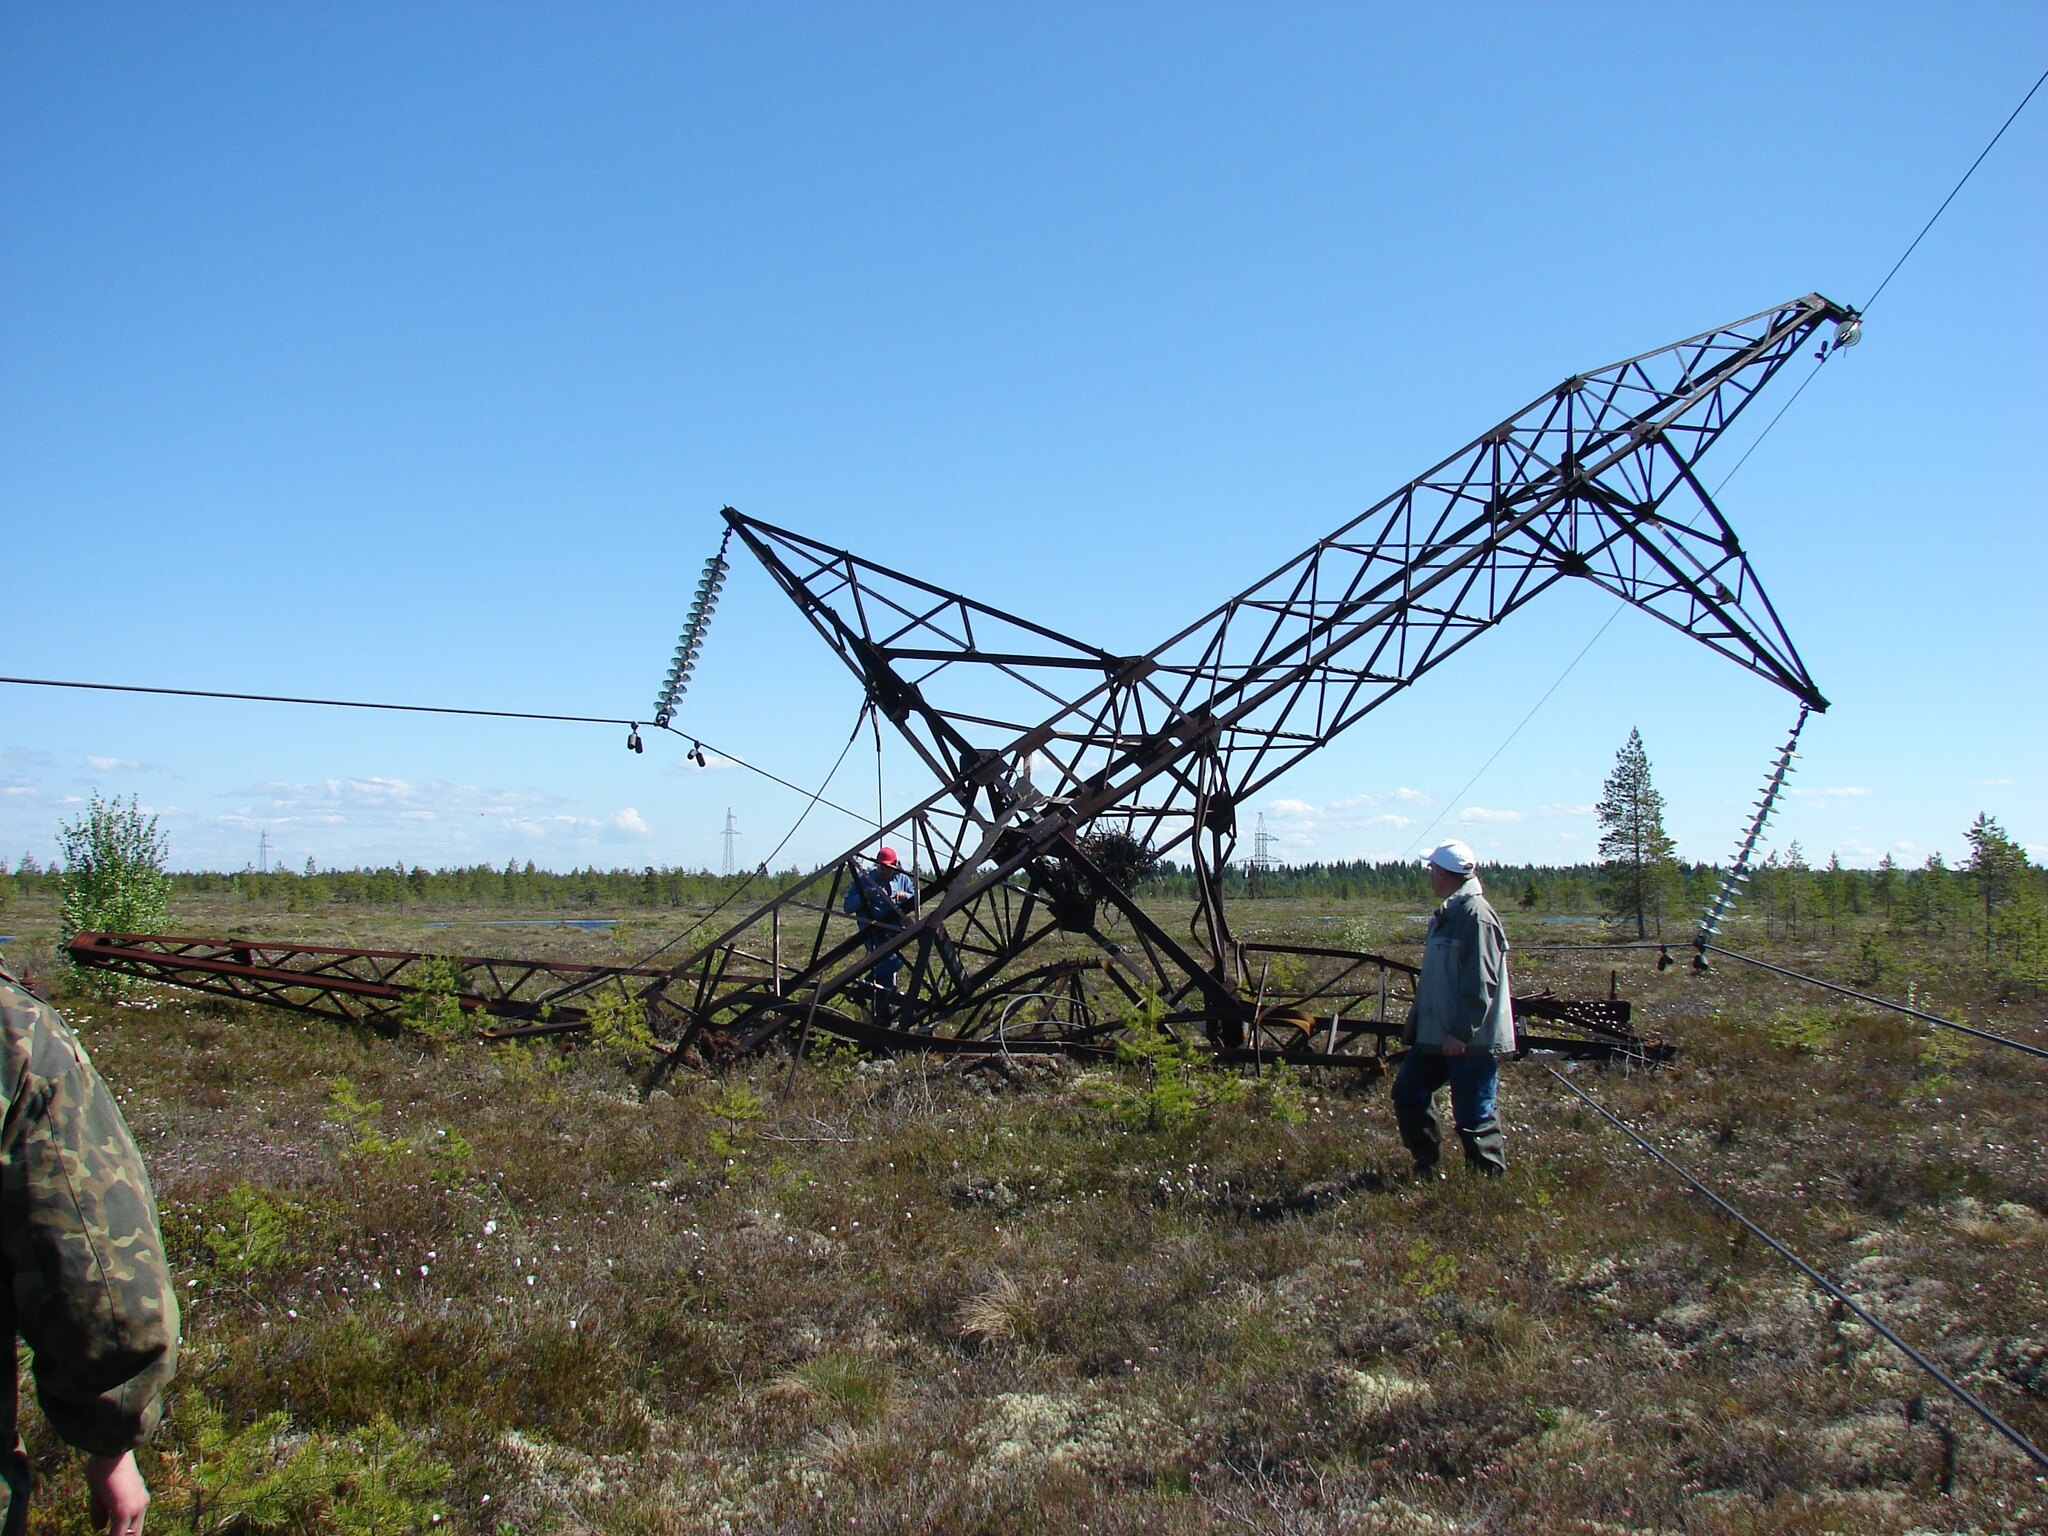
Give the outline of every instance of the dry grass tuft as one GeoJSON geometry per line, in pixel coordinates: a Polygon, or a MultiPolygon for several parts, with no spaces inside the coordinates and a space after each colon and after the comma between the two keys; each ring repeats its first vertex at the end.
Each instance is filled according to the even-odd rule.
{"type": "Polygon", "coordinates": [[[1031,1299],[1014,1277],[1003,1271],[997,1271],[987,1286],[961,1303],[956,1313],[956,1327],[961,1337],[975,1345],[997,1346],[1013,1343],[1025,1335],[1031,1321],[1031,1299]]]}

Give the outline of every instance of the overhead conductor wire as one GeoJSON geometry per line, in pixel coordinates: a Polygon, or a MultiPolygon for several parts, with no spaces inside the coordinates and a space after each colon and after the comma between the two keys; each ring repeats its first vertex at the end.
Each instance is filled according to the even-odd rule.
{"type": "MultiPolygon", "coordinates": [[[[573,723],[637,726],[644,722],[620,717],[599,717],[554,713],[272,695],[233,691],[163,687],[6,676],[0,676],[0,684],[240,701],[457,716],[573,723]]],[[[685,737],[735,765],[804,796],[811,793],[803,787],[700,738],[664,725],[673,734],[685,737]]],[[[866,816],[828,799],[818,802],[854,819],[865,821],[866,816]]]]}
{"type": "MultiPolygon", "coordinates": [[[[1904,264],[2044,83],[2048,83],[2048,71],[2044,71],[1995,133],[1888,272],[1858,314],[1866,314],[1904,264]]],[[[1621,603],[1559,674],[1557,679],[1466,784],[1451,797],[1451,804],[1465,796],[1570,675],[1627,605],[1621,603]]],[[[1836,349],[1823,350],[1814,368],[1783,404],[1717,485],[1713,495],[1719,495],[1810,384],[1836,349]]],[[[1410,846],[1410,853],[1440,824],[1449,811],[1449,805],[1410,846]]]]}
{"type": "Polygon", "coordinates": [[[1739,960],[1788,978],[1803,981],[1868,1004],[1894,1011],[1930,1024],[1957,1031],[1981,1040],[2015,1049],[2037,1057],[2048,1058],[2048,1050],[2019,1040],[1975,1027],[1900,1003],[1855,990],[1827,980],[1797,972],[1751,956],[1710,943],[1703,946],[1706,951],[1739,960]]]}
{"type": "MultiPolygon", "coordinates": [[[[728,895],[687,930],[672,937],[635,963],[643,966],[677,944],[691,932],[714,919],[743,894],[792,839],[812,810],[820,803],[832,805],[832,801],[824,800],[824,792],[837,774],[866,720],[867,711],[864,707],[838,757],[803,810],[767,857],[728,895]]],[[[661,727],[673,731],[672,727],[661,727]]]]}
{"type": "Polygon", "coordinates": [[[1943,1369],[1891,1329],[1854,1298],[1656,1146],[1633,1127],[1548,1063],[1543,1064],[1552,1077],[1700,1194],[1804,1274],[1816,1286],[1895,1347],[1959,1401],[2046,1471],[2048,1454],[1943,1369]]]}

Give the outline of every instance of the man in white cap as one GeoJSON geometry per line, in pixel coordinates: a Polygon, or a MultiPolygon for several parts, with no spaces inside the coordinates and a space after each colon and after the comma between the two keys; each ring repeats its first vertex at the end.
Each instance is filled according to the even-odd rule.
{"type": "Polygon", "coordinates": [[[1391,1090],[1398,1128],[1420,1178],[1437,1178],[1442,1136],[1431,1104],[1436,1091],[1449,1084],[1454,1120],[1468,1165],[1487,1177],[1505,1172],[1502,1131],[1496,1110],[1498,1060],[1515,1050],[1512,998],[1506,959],[1508,946],[1500,920],[1483,894],[1472,849],[1454,838],[1435,848],[1424,861],[1440,904],[1430,922],[1421,973],[1403,1039],[1408,1048],[1391,1090]]]}

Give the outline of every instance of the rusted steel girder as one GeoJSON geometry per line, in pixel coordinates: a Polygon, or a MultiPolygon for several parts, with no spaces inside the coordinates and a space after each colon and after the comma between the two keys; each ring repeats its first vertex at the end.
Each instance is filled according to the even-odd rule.
{"type": "MultiPolygon", "coordinates": [[[[243,1001],[396,1031],[406,999],[444,990],[449,974],[429,975],[427,967],[454,966],[454,999],[464,1012],[500,1022],[478,1029],[481,1039],[529,1038],[586,1029],[588,998],[609,989],[621,998],[660,969],[505,957],[476,957],[252,940],[85,932],[66,946],[71,959],[82,966],[243,1001]]],[[[979,1058],[1061,1055],[1080,1060],[1108,1060],[1134,1016],[1122,1009],[1105,1015],[1084,983],[1109,973],[1107,960],[1061,960],[1013,978],[982,1013],[945,1031],[893,1028],[859,1012],[787,993],[772,965],[753,974],[756,993],[735,992],[734,1016],[749,1018],[751,1028],[703,1030],[696,1045],[701,1060],[712,1063],[754,1053],[792,1027],[838,1036],[868,1050],[979,1058]]],[[[1296,989],[1290,1001],[1261,1009],[1243,1044],[1213,1048],[1219,1063],[1273,1063],[1379,1073],[1393,1060],[1416,968],[1382,956],[1339,948],[1277,943],[1247,944],[1247,958],[1284,956],[1322,971],[1320,982],[1296,989]]],[[[1612,998],[1568,1000],[1537,994],[1515,999],[1523,1048],[1596,1059],[1669,1060],[1675,1051],[1661,1041],[1641,1038],[1629,1027],[1630,1003],[1612,998]],[[1531,1021],[1552,1026],[1550,1033],[1530,1033],[1531,1021]]],[[[1164,1014],[1152,1022],[1172,1035],[1204,1039],[1206,1018],[1198,1011],[1164,1014]]],[[[735,973],[760,957],[735,954],[735,973]]]]}
{"type": "Polygon", "coordinates": [[[438,990],[423,967],[455,967],[454,999],[464,1012],[512,1021],[512,1027],[484,1030],[494,1037],[584,1028],[587,998],[608,986],[622,991],[666,973],[656,968],[593,965],[542,959],[437,955],[421,952],[316,945],[236,938],[80,933],[66,946],[69,957],[79,965],[224,997],[396,1031],[405,999],[438,990]]]}

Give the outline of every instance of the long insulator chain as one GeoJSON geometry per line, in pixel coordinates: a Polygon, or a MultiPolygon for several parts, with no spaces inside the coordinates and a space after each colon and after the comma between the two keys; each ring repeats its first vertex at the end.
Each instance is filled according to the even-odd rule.
{"type": "Polygon", "coordinates": [[[1703,914],[1694,942],[1697,953],[1695,964],[1704,966],[1706,949],[1718,933],[1721,923],[1749,878],[1751,861],[1786,779],[1793,770],[1797,758],[1796,745],[1810,712],[1810,707],[1803,705],[1788,739],[1779,753],[1764,786],[1751,823],[1718,890],[1703,914]]]}
{"type": "Polygon", "coordinates": [[[728,569],[726,552],[732,535],[729,526],[716,553],[707,561],[699,581],[668,670],[654,705],[654,725],[665,728],[669,725],[679,700],[687,686],[703,643],[704,634],[725,581],[728,569]]]}

